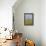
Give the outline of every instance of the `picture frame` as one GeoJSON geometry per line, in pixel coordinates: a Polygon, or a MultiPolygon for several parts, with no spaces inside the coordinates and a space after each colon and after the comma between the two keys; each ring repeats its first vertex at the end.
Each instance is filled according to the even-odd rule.
{"type": "Polygon", "coordinates": [[[24,25],[33,25],[34,23],[34,17],[33,13],[24,13],[24,25]]]}

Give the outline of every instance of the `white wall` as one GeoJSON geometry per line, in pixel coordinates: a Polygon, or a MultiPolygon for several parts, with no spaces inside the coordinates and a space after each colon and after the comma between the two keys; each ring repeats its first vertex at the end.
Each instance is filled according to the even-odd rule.
{"type": "Polygon", "coordinates": [[[31,39],[35,41],[36,46],[41,46],[41,33],[40,35],[41,31],[41,1],[39,0],[23,0],[23,2],[21,2],[21,3],[15,10],[15,14],[14,12],[15,18],[15,28],[19,31],[17,32],[22,32],[23,33],[25,38],[28,37],[26,38],[31,39]],[[34,15],[34,25],[32,26],[24,26],[24,13],[32,13],[33,11],[34,15]]]}
{"type": "Polygon", "coordinates": [[[42,46],[46,46],[46,0],[42,0],[41,3],[41,37],[42,39],[41,38],[42,42],[42,46]]]}
{"type": "Polygon", "coordinates": [[[16,1],[17,0],[0,0],[0,27],[6,27],[10,29],[12,28],[12,7],[16,1]]]}

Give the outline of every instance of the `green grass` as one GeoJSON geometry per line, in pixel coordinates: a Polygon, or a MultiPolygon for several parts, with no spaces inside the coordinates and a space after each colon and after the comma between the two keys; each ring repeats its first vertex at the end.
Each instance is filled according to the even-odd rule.
{"type": "Polygon", "coordinates": [[[32,25],[32,19],[26,19],[25,21],[25,25],[32,25]]]}

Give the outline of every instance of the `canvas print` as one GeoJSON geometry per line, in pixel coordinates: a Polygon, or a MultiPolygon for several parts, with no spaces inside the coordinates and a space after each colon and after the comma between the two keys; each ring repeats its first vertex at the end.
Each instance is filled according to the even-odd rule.
{"type": "Polygon", "coordinates": [[[24,25],[33,25],[33,13],[24,13],[24,25]]]}

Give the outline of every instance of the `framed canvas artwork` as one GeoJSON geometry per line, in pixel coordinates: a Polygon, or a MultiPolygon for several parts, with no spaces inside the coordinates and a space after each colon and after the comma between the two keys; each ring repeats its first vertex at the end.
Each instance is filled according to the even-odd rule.
{"type": "Polygon", "coordinates": [[[24,13],[24,25],[33,25],[34,22],[34,18],[33,13],[24,13]]]}

